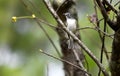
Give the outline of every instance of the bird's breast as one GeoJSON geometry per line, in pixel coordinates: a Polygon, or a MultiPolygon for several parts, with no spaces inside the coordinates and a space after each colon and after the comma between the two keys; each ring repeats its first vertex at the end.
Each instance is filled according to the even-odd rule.
{"type": "Polygon", "coordinates": [[[76,29],[76,20],[74,19],[68,19],[67,22],[67,28],[71,31],[75,31],[76,29]]]}

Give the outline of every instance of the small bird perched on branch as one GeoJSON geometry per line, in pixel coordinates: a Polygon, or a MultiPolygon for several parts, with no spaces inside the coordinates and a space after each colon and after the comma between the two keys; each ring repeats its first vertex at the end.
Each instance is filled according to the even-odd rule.
{"type": "MultiPolygon", "coordinates": [[[[66,20],[67,29],[72,32],[75,33],[77,28],[76,29],[77,25],[77,22],[75,18],[69,13],[65,13],[64,16],[65,14],[66,20]]],[[[73,44],[73,39],[68,35],[69,40],[68,41],[68,48],[71,49],[72,49],[74,45],[73,44]]]]}
{"type": "Polygon", "coordinates": [[[75,18],[69,13],[66,13],[64,14],[66,18],[66,24],[68,29],[74,33],[75,33],[76,29],[77,22],[75,18]]]}

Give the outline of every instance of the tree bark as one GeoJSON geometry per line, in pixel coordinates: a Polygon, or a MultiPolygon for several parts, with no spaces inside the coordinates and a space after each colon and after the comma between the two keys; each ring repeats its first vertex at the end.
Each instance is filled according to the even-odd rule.
{"type": "Polygon", "coordinates": [[[117,17],[117,19],[116,26],[118,30],[116,31],[115,32],[113,43],[112,48],[112,52],[110,64],[111,74],[111,76],[120,76],[120,13],[117,17]]]}
{"type": "MultiPolygon", "coordinates": [[[[74,41],[73,40],[74,47],[75,45],[74,49],[69,49],[68,47],[69,43],[68,45],[68,40],[67,33],[60,29],[62,27],[57,27],[59,28],[56,30],[58,32],[59,38],[61,49],[63,56],[61,58],[74,64],[75,65],[77,65],[81,67],[82,68],[79,64],[79,63],[83,65],[84,63],[84,56],[82,51],[81,50],[80,46],[74,41]],[[75,53],[75,51],[78,57],[77,59],[75,53]]],[[[54,10],[56,10],[58,15],[64,23],[66,20],[64,15],[63,14],[67,12],[68,12],[73,15],[76,20],[78,21],[78,19],[76,9],[75,7],[76,5],[74,0],[54,0],[52,3],[54,10]]],[[[65,76],[87,76],[87,74],[79,69],[75,67],[64,62],[63,61],[64,66],[65,76]]],[[[80,40],[80,35],[78,30],[75,34],[80,40]]],[[[77,24],[77,28],[79,28],[78,22],[77,24]]],[[[59,24],[57,25],[59,26],[59,24]]]]}

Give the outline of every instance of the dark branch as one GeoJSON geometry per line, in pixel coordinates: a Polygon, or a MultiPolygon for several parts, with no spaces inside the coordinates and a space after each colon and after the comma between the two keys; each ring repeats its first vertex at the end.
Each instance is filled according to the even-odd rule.
{"type": "Polygon", "coordinates": [[[104,18],[107,22],[110,27],[115,31],[117,29],[114,22],[109,19],[111,18],[109,18],[107,13],[101,1],[100,0],[96,0],[97,3],[99,7],[104,18]]]}
{"type": "Polygon", "coordinates": [[[107,0],[103,0],[108,7],[115,13],[118,14],[118,12],[107,0]]]}

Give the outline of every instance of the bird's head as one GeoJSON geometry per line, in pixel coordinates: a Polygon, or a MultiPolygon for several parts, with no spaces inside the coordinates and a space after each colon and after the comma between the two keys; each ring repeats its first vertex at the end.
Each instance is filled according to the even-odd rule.
{"type": "Polygon", "coordinates": [[[68,18],[72,18],[71,14],[67,12],[67,13],[62,14],[65,15],[67,19],[68,18]]]}

